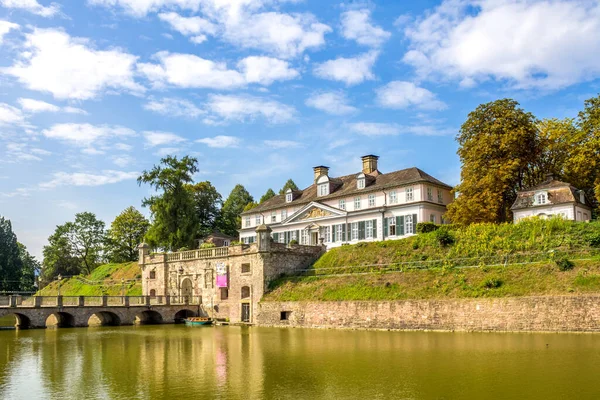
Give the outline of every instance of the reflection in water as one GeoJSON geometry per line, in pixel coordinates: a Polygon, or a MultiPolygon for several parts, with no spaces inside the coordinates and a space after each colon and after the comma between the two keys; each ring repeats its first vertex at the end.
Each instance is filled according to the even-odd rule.
{"type": "Polygon", "coordinates": [[[225,327],[187,328],[183,326],[141,326],[141,327],[54,329],[23,331],[0,331],[0,399],[162,399],[167,398],[290,399],[396,398],[413,399],[473,398],[597,399],[600,389],[597,377],[600,372],[600,337],[592,334],[500,334],[348,331],[225,327]]]}

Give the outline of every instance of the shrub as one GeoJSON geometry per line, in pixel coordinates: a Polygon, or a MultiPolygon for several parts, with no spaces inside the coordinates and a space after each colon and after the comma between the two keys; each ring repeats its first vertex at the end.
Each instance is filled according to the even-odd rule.
{"type": "Polygon", "coordinates": [[[182,247],[178,249],[178,252],[188,251],[190,249],[187,247],[182,247]]]}
{"type": "Polygon", "coordinates": [[[207,242],[204,243],[203,242],[200,246],[201,249],[213,248],[217,246],[213,243],[207,242]]]}
{"type": "Polygon", "coordinates": [[[595,233],[597,234],[593,235],[589,238],[589,242],[590,246],[595,247],[600,247],[600,233],[595,233]]]}
{"type": "Polygon", "coordinates": [[[447,228],[441,228],[435,231],[435,235],[436,239],[440,245],[444,247],[447,246],[454,244],[455,240],[454,236],[453,236],[447,228]]]}
{"type": "Polygon", "coordinates": [[[560,271],[565,271],[572,270],[574,267],[574,263],[571,261],[565,258],[561,258],[556,260],[555,261],[555,262],[558,267],[560,271]]]}
{"type": "Polygon", "coordinates": [[[356,244],[355,247],[359,248],[367,246],[367,243],[365,242],[360,242],[356,244]]]}
{"type": "Polygon", "coordinates": [[[494,277],[492,277],[487,279],[482,283],[482,287],[488,289],[490,289],[499,288],[503,283],[501,279],[494,277]]]}
{"type": "Polygon", "coordinates": [[[427,233],[435,231],[440,228],[439,227],[439,226],[432,222],[419,222],[421,223],[417,223],[416,229],[417,233],[427,233]]]}
{"type": "Polygon", "coordinates": [[[294,239],[290,241],[289,244],[290,245],[298,245],[298,241],[294,239]]]}
{"type": "Polygon", "coordinates": [[[243,243],[240,241],[232,241],[230,244],[230,246],[240,245],[243,243]]]}
{"type": "Polygon", "coordinates": [[[414,241],[412,245],[412,248],[415,250],[419,249],[419,243],[416,241],[414,241]]]}

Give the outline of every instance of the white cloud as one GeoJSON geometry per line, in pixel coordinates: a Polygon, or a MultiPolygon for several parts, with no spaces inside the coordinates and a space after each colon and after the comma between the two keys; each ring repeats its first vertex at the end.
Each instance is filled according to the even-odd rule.
{"type": "Polygon", "coordinates": [[[96,174],[86,173],[72,173],[60,172],[53,174],[53,178],[50,181],[39,184],[40,189],[49,189],[61,186],[100,186],[108,184],[112,184],[127,180],[135,179],[139,176],[139,172],[129,172],[110,170],[104,170],[96,174]]]}
{"type": "Polygon", "coordinates": [[[333,115],[344,115],[356,112],[358,109],[348,104],[348,101],[344,93],[338,92],[323,92],[321,93],[316,93],[306,100],[305,105],[318,109],[333,115]]]}
{"type": "Polygon", "coordinates": [[[399,109],[406,108],[411,106],[428,110],[438,110],[446,108],[446,104],[436,98],[435,94],[428,90],[417,86],[414,83],[405,81],[393,81],[382,87],[376,89],[377,101],[382,107],[399,109]]]}
{"type": "Polygon", "coordinates": [[[196,43],[200,43],[206,40],[206,34],[213,36],[217,33],[217,26],[206,19],[197,16],[191,17],[184,17],[174,12],[170,12],[166,13],[162,13],[158,14],[159,19],[168,23],[171,27],[173,29],[186,36],[191,36],[190,40],[196,43]]]}
{"type": "Polygon", "coordinates": [[[250,56],[245,58],[238,63],[238,67],[244,75],[247,82],[250,83],[258,83],[262,85],[269,85],[275,81],[280,80],[286,80],[293,79],[299,76],[299,74],[297,70],[291,68],[288,62],[274,58],[263,56],[250,56]]]}
{"type": "Polygon", "coordinates": [[[268,147],[275,149],[289,149],[300,148],[304,147],[304,144],[299,142],[287,140],[264,140],[263,143],[268,147]]]}
{"type": "Polygon", "coordinates": [[[220,135],[212,138],[205,138],[197,140],[197,142],[205,144],[210,147],[215,148],[223,148],[238,147],[241,142],[240,138],[229,136],[220,135]]]}
{"type": "Polygon", "coordinates": [[[0,44],[2,44],[4,35],[5,35],[11,30],[20,28],[19,27],[19,25],[8,21],[0,20],[0,44]]]}
{"type": "Polygon", "coordinates": [[[167,144],[173,144],[183,142],[185,141],[185,139],[175,134],[169,132],[153,131],[144,131],[143,134],[146,140],[147,147],[151,147],[160,146],[167,144]]]}
{"type": "Polygon", "coordinates": [[[156,112],[162,115],[174,117],[180,117],[195,118],[205,113],[205,112],[188,100],[172,98],[164,98],[161,100],[152,100],[144,105],[144,109],[156,112]]]}
{"type": "Polygon", "coordinates": [[[375,136],[392,135],[396,135],[400,133],[400,126],[396,124],[382,123],[359,122],[355,123],[348,124],[350,130],[356,133],[367,136],[375,136]]]}
{"type": "Polygon", "coordinates": [[[35,14],[44,17],[51,17],[58,13],[61,7],[56,3],[52,3],[48,6],[43,6],[39,4],[37,0],[0,0],[0,5],[1,5],[7,8],[12,8],[21,9],[35,14]]]}
{"type": "Polygon", "coordinates": [[[67,112],[65,113],[78,114],[87,115],[88,113],[88,112],[82,109],[74,107],[68,106],[66,106],[62,108],[62,111],[67,112]]]}
{"type": "Polygon", "coordinates": [[[375,47],[379,46],[389,39],[391,34],[378,26],[372,25],[370,18],[370,11],[367,9],[363,9],[359,10],[352,10],[344,12],[341,17],[342,33],[343,37],[350,40],[355,40],[358,44],[375,47]]]}
{"type": "Polygon", "coordinates": [[[116,143],[113,147],[118,150],[125,151],[129,151],[133,149],[133,146],[123,143],[116,143]]]}
{"type": "Polygon", "coordinates": [[[5,125],[10,125],[21,124],[25,122],[25,120],[21,110],[8,104],[4,103],[0,103],[0,126],[5,125]]]}
{"type": "Polygon", "coordinates": [[[174,155],[178,153],[182,150],[181,148],[173,147],[167,147],[163,148],[160,148],[153,154],[160,157],[164,157],[168,155],[174,155]]]}
{"type": "Polygon", "coordinates": [[[365,80],[371,80],[375,78],[371,71],[377,59],[379,53],[376,51],[372,51],[353,58],[346,58],[342,57],[319,64],[314,68],[314,74],[321,78],[331,80],[341,81],[349,85],[354,85],[362,82],[365,80]]]}
{"type": "Polygon", "coordinates": [[[134,160],[133,158],[127,155],[117,155],[112,157],[112,162],[116,165],[120,167],[124,167],[131,164],[134,160]]]}
{"type": "Polygon", "coordinates": [[[61,112],[76,114],[87,114],[86,111],[78,108],[67,106],[62,108],[53,104],[38,100],[26,98],[19,98],[18,102],[23,110],[30,113],[49,112],[61,112]]]}
{"type": "Polygon", "coordinates": [[[410,48],[402,60],[416,68],[418,75],[427,78],[448,78],[458,80],[462,86],[468,87],[489,79],[507,82],[515,88],[559,89],[576,83],[591,80],[600,76],[600,4],[596,1],[574,0],[534,1],[494,0],[447,0],[405,29],[410,48]]]}
{"type": "Polygon", "coordinates": [[[127,137],[136,135],[133,130],[120,126],[98,125],[70,123],[56,124],[49,128],[42,131],[42,134],[47,138],[60,140],[68,142],[80,147],[89,147],[97,142],[101,142],[109,138],[127,137]]]}
{"type": "Polygon", "coordinates": [[[9,162],[22,161],[42,161],[42,158],[38,156],[46,156],[51,154],[50,152],[43,149],[37,148],[33,148],[29,147],[26,143],[20,143],[10,142],[6,144],[6,158],[9,162]]]}
{"type": "Polygon", "coordinates": [[[229,120],[246,121],[253,120],[258,117],[262,117],[272,124],[289,122],[294,119],[296,112],[294,108],[283,104],[273,100],[268,100],[256,97],[245,95],[210,95],[209,100],[206,104],[206,109],[213,114],[208,120],[219,123],[221,119],[229,120]]]}
{"type": "Polygon", "coordinates": [[[187,10],[196,11],[199,9],[202,0],[88,0],[89,4],[109,7],[122,8],[127,13],[133,16],[142,17],[151,12],[155,12],[163,8],[178,8],[187,10]]]}
{"type": "Polygon", "coordinates": [[[26,35],[26,40],[20,59],[13,66],[0,69],[2,73],[14,76],[29,89],[52,93],[56,98],[85,99],[94,98],[102,92],[108,90],[124,90],[138,92],[144,89],[133,80],[134,68],[137,57],[118,49],[106,50],[95,50],[87,39],[73,38],[63,31],[52,29],[36,29],[31,33],[26,35]]]}

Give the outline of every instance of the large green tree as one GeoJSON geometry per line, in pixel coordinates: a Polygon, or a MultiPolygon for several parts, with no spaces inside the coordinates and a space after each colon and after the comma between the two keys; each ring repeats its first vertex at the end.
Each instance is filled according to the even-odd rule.
{"type": "Polygon", "coordinates": [[[532,167],[540,157],[537,134],[536,119],[532,114],[521,109],[516,101],[509,99],[503,99],[480,105],[468,115],[466,122],[462,125],[457,139],[459,146],[458,154],[462,163],[461,182],[454,190],[459,193],[457,199],[449,205],[447,215],[454,223],[495,222],[502,222],[511,220],[510,208],[516,197],[516,191],[538,182],[537,172],[532,167]]]}
{"type": "Polygon", "coordinates": [[[582,181],[578,184],[580,188],[585,188],[590,198],[592,198],[598,211],[600,199],[600,95],[585,101],[584,108],[578,115],[576,124],[581,133],[581,139],[576,145],[568,166],[573,175],[579,176],[582,181]]]}
{"type": "Polygon", "coordinates": [[[65,225],[60,225],[56,227],[55,231],[48,239],[48,244],[44,246],[43,253],[42,270],[40,276],[43,284],[47,284],[59,275],[67,276],[76,275],[81,273],[81,262],[75,254],[67,237],[65,225]]]}
{"type": "Polygon", "coordinates": [[[207,236],[215,229],[218,218],[219,218],[222,205],[222,198],[214,186],[209,181],[205,181],[188,186],[188,190],[192,193],[193,205],[198,223],[196,236],[201,238],[207,236]]]}
{"type": "Polygon", "coordinates": [[[192,183],[192,175],[198,171],[196,158],[186,156],[180,159],[174,156],[167,156],[161,160],[159,165],[155,165],[151,170],[143,172],[138,179],[138,184],[148,184],[158,193],[143,200],[143,206],[151,208],[152,224],[146,236],[147,240],[151,245],[173,250],[183,247],[191,248],[196,238],[199,221],[194,205],[192,192],[188,189],[188,185],[192,183]]]}
{"type": "Polygon", "coordinates": [[[22,269],[20,286],[20,290],[25,291],[35,291],[35,280],[40,271],[40,262],[33,256],[28,252],[26,246],[21,243],[18,243],[19,248],[19,252],[22,263],[22,269]]]}
{"type": "Polygon", "coordinates": [[[285,193],[288,189],[292,189],[293,191],[300,190],[292,179],[288,179],[288,180],[280,190],[279,193],[281,195],[285,193]]]}
{"type": "Polygon", "coordinates": [[[12,229],[11,221],[0,216],[0,291],[4,291],[21,290],[23,263],[20,255],[20,251],[16,236],[12,229]]]}
{"type": "Polygon", "coordinates": [[[245,189],[243,185],[237,184],[232,190],[228,197],[225,201],[222,208],[220,217],[217,225],[221,232],[233,236],[237,236],[238,231],[241,227],[241,217],[240,215],[248,204],[253,202],[254,200],[250,193],[245,189]]]}
{"type": "Polygon", "coordinates": [[[260,204],[276,196],[276,194],[270,187],[261,198],[260,197],[259,204],[260,204]]]}
{"type": "Polygon", "coordinates": [[[142,242],[150,224],[149,222],[135,207],[131,206],[120,213],[111,224],[110,228],[106,234],[106,248],[107,256],[110,262],[121,262],[136,261],[138,258],[138,245],[142,242]]]}

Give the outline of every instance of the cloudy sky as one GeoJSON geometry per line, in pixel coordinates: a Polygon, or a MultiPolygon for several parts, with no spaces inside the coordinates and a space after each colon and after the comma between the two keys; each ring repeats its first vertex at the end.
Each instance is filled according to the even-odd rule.
{"type": "Polygon", "coordinates": [[[197,156],[200,169],[196,180],[210,180],[225,197],[236,183],[242,183],[257,199],[270,186],[277,191],[290,176],[302,187],[312,183],[312,165],[329,164],[333,176],[359,171],[361,154],[379,154],[382,172],[417,166],[452,185],[458,182],[460,167],[453,138],[469,112],[481,103],[510,96],[539,117],[574,117],[584,100],[600,92],[600,1],[466,0],[431,1],[217,0],[0,0],[0,215],[11,219],[20,240],[37,256],[56,225],[72,219],[75,212],[92,211],[108,223],[129,204],[138,207],[149,189],[137,186],[135,178],[167,154],[197,156]]]}

